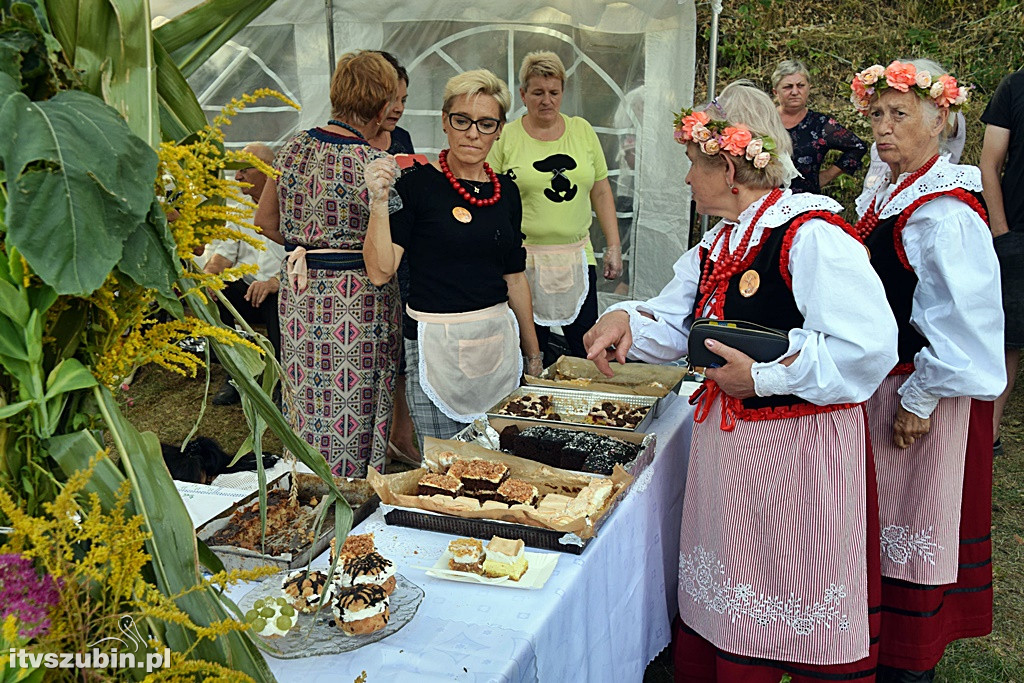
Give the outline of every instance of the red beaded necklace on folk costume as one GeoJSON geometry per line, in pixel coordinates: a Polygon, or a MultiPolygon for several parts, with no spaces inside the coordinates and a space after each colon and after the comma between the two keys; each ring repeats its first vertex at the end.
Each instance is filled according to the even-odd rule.
{"type": "MultiPolygon", "coordinates": [[[[483,168],[493,186],[493,195],[485,200],[472,196],[467,189],[462,186],[451,170],[447,162],[448,150],[442,150],[439,154],[438,162],[442,172],[452,187],[458,192],[460,196],[472,206],[481,207],[487,207],[496,204],[501,198],[500,182],[496,174],[486,162],[483,163],[483,168]]],[[[457,206],[453,211],[453,215],[462,222],[468,222],[472,219],[467,209],[457,206]]]]}
{"type": "Polygon", "coordinates": [[[857,236],[863,244],[880,222],[879,216],[881,212],[896,196],[909,187],[932,168],[940,156],[935,155],[919,169],[912,173],[899,184],[880,209],[876,210],[875,205],[877,200],[873,199],[867,211],[854,226],[857,236]]]}
{"type": "MultiPolygon", "coordinates": [[[[755,214],[735,250],[730,251],[728,247],[734,225],[730,225],[726,230],[721,231],[709,249],[706,264],[701,275],[698,291],[701,297],[695,309],[698,315],[702,314],[710,299],[724,282],[725,286],[733,276],[749,267],[760,250],[760,244],[752,249],[750,254],[746,254],[749,243],[756,227],[764,213],[782,197],[782,190],[777,188],[772,190],[755,214]],[[716,261],[712,261],[710,257],[719,243],[723,244],[716,261]]],[[[710,315],[719,319],[724,318],[725,288],[711,305],[710,315]]]]}

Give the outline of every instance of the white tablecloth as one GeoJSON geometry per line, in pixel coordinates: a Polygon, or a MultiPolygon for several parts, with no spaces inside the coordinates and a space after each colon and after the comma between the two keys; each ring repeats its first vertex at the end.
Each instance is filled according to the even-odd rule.
{"type": "MultiPolygon", "coordinates": [[[[647,664],[670,642],[670,623],[676,612],[676,580],[681,509],[692,425],[692,409],[684,399],[676,399],[652,425],[658,439],[655,461],[639,478],[581,556],[561,552],[554,574],[541,590],[523,590],[438,580],[413,567],[432,566],[454,536],[388,525],[378,510],[352,533],[374,532],[379,551],[396,563],[398,571],[425,591],[425,596],[413,620],[400,631],[386,639],[346,654],[287,660],[266,658],[281,683],[353,680],[364,670],[370,681],[543,681],[642,681],[647,664]]],[[[231,591],[236,600],[248,590],[244,587],[231,591]]],[[[313,564],[326,565],[326,553],[313,564]]]]}

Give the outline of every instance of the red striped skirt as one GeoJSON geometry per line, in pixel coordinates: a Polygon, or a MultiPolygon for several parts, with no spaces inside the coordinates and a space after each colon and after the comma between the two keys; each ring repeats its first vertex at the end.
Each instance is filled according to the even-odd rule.
{"type": "Polygon", "coordinates": [[[879,661],[886,666],[920,671],[934,668],[949,643],[957,639],[987,635],[992,629],[991,491],[992,487],[992,429],[993,407],[992,402],[972,400],[969,420],[962,507],[959,529],[958,575],[955,583],[935,586],[884,578],[882,582],[882,616],[879,661]]]}
{"type": "Polygon", "coordinates": [[[673,630],[673,653],[675,681],[688,683],[728,682],[761,683],[777,683],[785,673],[790,675],[795,683],[828,680],[852,681],[856,683],[870,683],[874,681],[878,655],[881,590],[879,530],[876,479],[870,441],[866,433],[867,445],[865,463],[866,487],[866,555],[869,644],[868,656],[848,664],[819,665],[779,661],[735,654],[718,648],[677,618],[673,630]]]}

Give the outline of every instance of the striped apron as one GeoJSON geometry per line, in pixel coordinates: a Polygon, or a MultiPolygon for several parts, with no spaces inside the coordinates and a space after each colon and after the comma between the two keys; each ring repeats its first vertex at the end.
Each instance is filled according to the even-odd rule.
{"type": "MultiPolygon", "coordinates": [[[[869,656],[867,537],[865,470],[866,431],[863,408],[855,407],[789,418],[752,421],[738,419],[731,431],[723,430],[716,419],[695,423],[681,529],[678,596],[682,621],[715,646],[728,653],[780,661],[820,665],[855,662],[869,656]]],[[[721,406],[712,405],[710,413],[716,415],[721,406]]]]}
{"type": "Polygon", "coordinates": [[[892,428],[900,398],[897,391],[910,375],[889,375],[866,405],[878,480],[883,576],[928,585],[948,584],[956,581],[958,569],[959,532],[970,399],[963,397],[941,399],[931,418],[931,432],[916,440],[908,449],[899,449],[893,444],[892,428]]]}

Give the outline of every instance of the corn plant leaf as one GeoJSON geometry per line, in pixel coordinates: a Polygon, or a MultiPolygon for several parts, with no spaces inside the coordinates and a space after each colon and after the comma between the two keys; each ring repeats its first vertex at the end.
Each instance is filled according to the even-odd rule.
{"type": "Polygon", "coordinates": [[[154,57],[157,68],[157,88],[161,129],[164,140],[180,141],[204,127],[207,123],[206,117],[193,91],[170,55],[160,42],[154,36],[153,43],[154,57]]]}
{"type": "Polygon", "coordinates": [[[134,133],[153,146],[160,143],[157,112],[158,106],[148,0],[45,0],[46,8],[57,38],[72,64],[81,74],[85,90],[103,99],[121,113],[134,133]]]}
{"type": "Polygon", "coordinates": [[[97,381],[91,372],[78,360],[74,358],[69,358],[62,361],[51,371],[47,381],[45,399],[49,400],[61,394],[81,389],[90,388],[97,385],[97,381]]]}
{"type": "Polygon", "coordinates": [[[275,0],[207,0],[175,18],[155,31],[155,35],[170,53],[183,74],[188,77],[239,31],[244,28],[273,4],[275,0]]]}
{"type": "Polygon", "coordinates": [[[7,280],[0,278],[0,313],[8,317],[17,325],[23,326],[27,324],[29,317],[29,306],[27,297],[23,291],[13,285],[7,280]]]}
{"type": "Polygon", "coordinates": [[[9,94],[0,104],[0,130],[19,131],[17,136],[0,136],[0,158],[7,174],[8,203],[6,244],[17,248],[33,271],[60,294],[87,295],[102,285],[112,268],[121,260],[124,242],[148,215],[152,201],[158,156],[143,140],[133,135],[116,111],[97,98],[82,92],[66,91],[45,102],[31,102],[22,93],[9,94]]]}
{"type": "MultiPolygon", "coordinates": [[[[153,534],[146,544],[155,581],[164,595],[174,595],[199,584],[199,555],[193,524],[163,461],[158,439],[152,432],[139,433],[121,414],[114,398],[106,388],[96,387],[94,394],[113,442],[120,455],[123,473],[107,458],[102,458],[86,488],[86,492],[97,492],[104,507],[111,506],[121,481],[129,479],[132,489],[132,512],[142,516],[147,529],[153,534]]],[[[215,641],[205,640],[197,641],[190,632],[175,624],[164,622],[166,640],[173,651],[184,652],[194,645],[189,658],[219,662],[228,668],[243,672],[259,681],[274,681],[273,676],[251,638],[246,634],[235,632],[218,637],[215,641]]],[[[47,441],[48,450],[66,474],[82,469],[102,447],[91,433],[83,431],[73,435],[52,438],[47,441]]],[[[214,588],[192,592],[177,599],[175,603],[199,625],[230,617],[230,612],[214,588]]]]}

